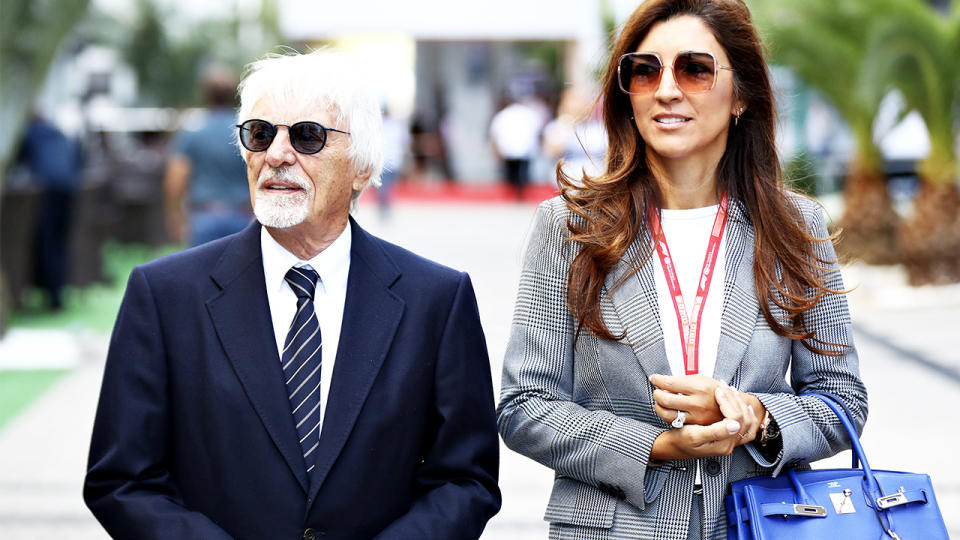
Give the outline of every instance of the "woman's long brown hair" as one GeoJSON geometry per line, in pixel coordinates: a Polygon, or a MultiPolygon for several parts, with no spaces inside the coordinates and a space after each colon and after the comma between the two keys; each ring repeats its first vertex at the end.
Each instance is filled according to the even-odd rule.
{"type": "MultiPolygon", "coordinates": [[[[814,243],[831,240],[812,237],[797,206],[789,201],[775,146],[776,111],[763,47],[746,5],[741,0],[647,0],[627,19],[611,53],[601,89],[602,113],[609,142],[605,172],[592,178],[574,179],[564,173],[559,164],[556,170],[561,194],[572,213],[567,225],[572,233],[568,241],[579,243],[581,248],[572,262],[568,279],[568,306],[578,321],[578,333],[585,327],[601,338],[617,339],[604,324],[599,306],[605,278],[637,237],[647,228],[650,212],[662,209],[662,194],[646,160],[646,147],[634,124],[632,108],[628,96],[620,91],[617,80],[617,58],[635,50],[654,24],[682,15],[695,15],[703,21],[726,52],[734,70],[735,96],[748,106],[736,125],[731,122],[726,150],[717,168],[717,192],[744,204],[755,232],[753,272],[757,295],[764,318],[777,334],[802,341],[809,350],[832,356],[843,354],[836,344],[820,341],[806,326],[803,313],[815,306],[824,294],[837,293],[825,285],[826,262],[817,256],[814,243]],[[786,312],[784,320],[778,320],[772,312],[771,302],[786,312]]],[[[633,264],[633,274],[640,268],[641,259],[652,255],[653,243],[643,247],[633,264]]],[[[619,276],[618,286],[632,274],[619,276]]]]}

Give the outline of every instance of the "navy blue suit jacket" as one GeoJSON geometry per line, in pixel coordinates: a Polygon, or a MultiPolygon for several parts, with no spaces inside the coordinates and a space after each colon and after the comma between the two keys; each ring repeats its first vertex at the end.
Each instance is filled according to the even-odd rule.
{"type": "Polygon", "coordinates": [[[325,539],[397,538],[424,539],[477,538],[501,502],[497,486],[498,446],[489,363],[472,287],[468,275],[440,266],[366,233],[352,220],[351,262],[341,334],[314,472],[307,477],[284,383],[268,307],[261,256],[259,223],[224,239],[158,259],[133,270],[113,333],[93,434],[84,494],[87,504],[109,533],[116,538],[218,539],[222,538],[297,539],[312,536],[325,539]]]}

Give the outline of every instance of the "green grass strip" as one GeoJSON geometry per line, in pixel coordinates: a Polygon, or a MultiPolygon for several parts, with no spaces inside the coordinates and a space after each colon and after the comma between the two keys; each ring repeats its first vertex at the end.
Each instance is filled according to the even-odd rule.
{"type": "Polygon", "coordinates": [[[0,430],[17,414],[38,397],[63,375],[68,371],[66,370],[0,370],[0,430]]]}
{"type": "Polygon", "coordinates": [[[21,298],[24,304],[21,310],[11,313],[8,322],[10,327],[50,329],[87,329],[104,333],[110,332],[114,323],[130,271],[137,265],[182,248],[174,245],[152,247],[136,244],[123,244],[109,241],[103,248],[103,260],[106,282],[92,284],[85,287],[65,287],[64,292],[64,309],[54,312],[44,309],[44,296],[39,289],[27,289],[21,298]]]}

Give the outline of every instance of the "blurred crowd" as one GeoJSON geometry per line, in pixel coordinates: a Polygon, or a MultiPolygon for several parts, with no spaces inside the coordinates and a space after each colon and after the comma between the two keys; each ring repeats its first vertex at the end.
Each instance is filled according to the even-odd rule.
{"type": "MultiPolygon", "coordinates": [[[[151,245],[198,245],[242,229],[252,218],[244,165],[236,145],[235,104],[237,77],[229,68],[215,64],[203,72],[199,82],[205,107],[185,110],[165,122],[154,122],[153,126],[110,129],[63,126],[55,117],[37,109],[22,140],[3,196],[4,246],[3,266],[15,309],[23,306],[23,292],[32,286],[44,291],[40,307],[57,310],[63,306],[62,290],[66,284],[83,285],[104,279],[100,249],[110,240],[151,245]]],[[[417,110],[403,118],[384,104],[385,172],[375,197],[383,219],[388,218],[393,190],[400,184],[412,190],[462,185],[507,186],[500,191],[509,199],[523,200],[530,185],[541,186],[548,195],[555,184],[557,163],[563,161],[567,175],[597,174],[601,167],[607,140],[598,115],[599,106],[589,92],[570,87],[559,93],[504,90],[485,127],[488,144],[477,152],[489,152],[499,165],[495,178],[461,179],[451,159],[448,122],[441,103],[432,111],[417,110]]]]}

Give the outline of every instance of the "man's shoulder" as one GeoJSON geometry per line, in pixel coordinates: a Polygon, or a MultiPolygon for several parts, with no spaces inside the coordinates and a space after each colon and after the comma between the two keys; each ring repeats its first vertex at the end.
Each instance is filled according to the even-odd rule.
{"type": "Polygon", "coordinates": [[[207,279],[222,259],[226,250],[235,242],[242,241],[242,233],[237,233],[197,246],[168,254],[138,266],[139,270],[149,276],[157,278],[168,277],[180,280],[189,279],[200,277],[207,279]]]}

